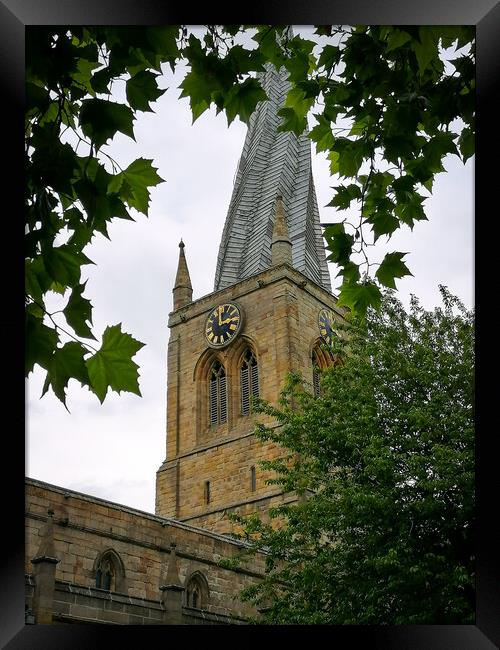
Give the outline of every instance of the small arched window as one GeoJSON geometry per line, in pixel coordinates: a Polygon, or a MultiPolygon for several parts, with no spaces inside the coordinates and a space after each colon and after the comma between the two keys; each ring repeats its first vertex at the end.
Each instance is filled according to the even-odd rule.
{"type": "Polygon", "coordinates": [[[255,356],[251,350],[247,350],[242,360],[240,371],[241,395],[241,411],[242,415],[247,415],[250,413],[251,405],[251,397],[259,397],[259,386],[258,365],[255,356]]]}
{"type": "Polygon", "coordinates": [[[187,583],[185,596],[186,600],[186,605],[189,607],[201,609],[207,607],[209,600],[209,592],[207,580],[203,574],[198,571],[189,578],[187,583]]]}
{"type": "Polygon", "coordinates": [[[209,417],[210,425],[213,426],[227,422],[227,390],[226,375],[224,367],[219,361],[215,361],[210,370],[209,383],[209,417]]]}
{"type": "Polygon", "coordinates": [[[95,584],[96,588],[116,592],[126,592],[125,575],[123,564],[118,554],[111,549],[109,549],[96,558],[94,566],[95,584]]]}
{"type": "Polygon", "coordinates": [[[250,471],[250,486],[251,492],[255,492],[256,488],[256,470],[255,466],[251,466],[250,471]]]}

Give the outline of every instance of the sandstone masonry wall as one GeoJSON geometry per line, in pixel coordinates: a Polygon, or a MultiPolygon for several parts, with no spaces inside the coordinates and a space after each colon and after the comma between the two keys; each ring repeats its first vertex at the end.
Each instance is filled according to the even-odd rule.
{"type": "Polygon", "coordinates": [[[172,313],[169,322],[171,330],[168,353],[167,457],[157,473],[156,512],[161,515],[173,517],[221,532],[230,532],[231,528],[224,514],[228,511],[265,512],[276,498],[276,486],[268,486],[265,481],[272,476],[259,467],[259,461],[277,458],[283,452],[276,444],[259,442],[253,435],[256,421],[275,424],[266,416],[241,415],[240,363],[245,350],[251,346],[258,361],[260,398],[276,404],[288,371],[301,370],[305,379],[312,383],[312,349],[320,338],[318,315],[321,308],[331,309],[339,320],[343,318],[343,311],[338,308],[334,297],[287,264],[283,264],[198,300],[172,313]],[[238,302],[244,312],[244,322],[240,333],[234,342],[221,350],[210,349],[204,335],[205,319],[215,305],[230,301],[238,302]],[[215,358],[225,366],[228,389],[228,417],[226,423],[209,427],[208,414],[208,372],[215,358]],[[251,489],[251,467],[256,471],[256,490],[251,489]],[[207,503],[207,481],[211,497],[207,503]]]}
{"type": "MultiPolygon", "coordinates": [[[[33,583],[33,567],[30,561],[35,555],[40,544],[48,509],[53,510],[55,555],[60,560],[56,567],[55,616],[72,619],[84,619],[122,623],[131,622],[130,616],[142,617],[144,623],[163,623],[159,586],[170,556],[170,543],[176,543],[177,566],[181,584],[185,586],[193,573],[197,571],[205,576],[209,589],[209,599],[202,611],[212,615],[213,622],[224,622],[226,618],[242,618],[257,613],[248,604],[239,602],[238,596],[242,588],[256,580],[263,572],[262,558],[258,557],[247,564],[245,569],[230,571],[217,565],[221,557],[232,557],[242,549],[242,544],[187,524],[183,524],[38,481],[26,479],[26,566],[28,597],[33,583]],[[96,588],[95,563],[100,554],[111,547],[122,560],[125,572],[125,586],[120,595],[96,588]]],[[[186,610],[185,616],[196,617],[196,613],[186,610]]]]}

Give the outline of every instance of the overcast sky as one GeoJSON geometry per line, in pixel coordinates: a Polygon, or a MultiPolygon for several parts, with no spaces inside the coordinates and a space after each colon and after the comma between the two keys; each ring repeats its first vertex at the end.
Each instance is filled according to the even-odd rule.
{"type": "MultiPolygon", "coordinates": [[[[96,265],[83,267],[83,280],[88,279],[85,294],[93,304],[94,333],[101,335],[106,325],[122,323],[122,329],[146,344],[133,359],[139,364],[141,396],[109,392],[103,405],[87,390],[71,379],[68,390],[68,413],[51,391],[40,399],[45,373],[38,370],[31,374],[27,386],[26,471],[28,476],[154,513],[156,472],[165,457],[166,433],[166,352],[169,333],[167,325],[168,314],[172,309],[172,289],[178,261],[178,240],[183,239],[193,287],[193,300],[213,291],[217,253],[247,126],[236,120],[228,129],[225,115],[206,112],[192,125],[188,99],[178,100],[181,70],[173,77],[168,67],[160,85],[169,89],[154,105],[155,113],[141,114],[135,126],[136,142],[118,134],[108,152],[124,167],[137,157],[152,158],[160,176],[166,181],[152,190],[149,218],[138,214],[136,222],[116,220],[109,226],[110,241],[99,235],[85,251],[96,265]]],[[[380,259],[387,250],[409,251],[405,259],[414,276],[397,281],[398,295],[406,305],[413,292],[428,309],[439,303],[438,284],[444,284],[469,307],[473,306],[473,158],[465,165],[456,157],[448,157],[445,163],[447,172],[437,175],[433,195],[425,202],[429,221],[416,224],[412,233],[408,228],[393,236],[388,247],[381,246],[373,258],[380,259]]],[[[312,148],[313,170],[321,221],[334,221],[338,214],[333,208],[323,208],[332,198],[332,180],[324,152],[317,157],[312,148]]],[[[338,287],[337,268],[329,264],[333,288],[338,287]]]]}

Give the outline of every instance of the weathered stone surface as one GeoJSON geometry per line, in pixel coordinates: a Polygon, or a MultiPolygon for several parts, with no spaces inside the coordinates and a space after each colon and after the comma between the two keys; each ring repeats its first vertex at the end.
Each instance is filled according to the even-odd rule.
{"type": "MultiPolygon", "coordinates": [[[[259,467],[259,461],[275,458],[282,453],[275,444],[259,442],[253,435],[256,418],[252,415],[241,415],[240,363],[246,349],[251,348],[258,362],[260,397],[276,404],[288,371],[299,370],[312,384],[312,351],[320,338],[318,319],[320,308],[330,308],[341,320],[344,312],[336,306],[336,299],[327,291],[311,282],[288,264],[282,264],[194,302],[182,309],[182,321],[177,310],[170,315],[171,332],[168,357],[167,420],[167,458],[157,473],[156,513],[226,534],[232,530],[226,515],[227,511],[250,512],[265,512],[281,498],[276,495],[276,487],[267,485],[266,480],[272,476],[259,467]],[[211,350],[204,335],[204,326],[207,316],[216,305],[236,301],[244,315],[244,322],[239,335],[231,344],[220,350],[211,350]],[[210,366],[217,359],[225,366],[228,397],[227,422],[216,426],[209,425],[208,387],[210,366]],[[205,484],[210,481],[210,502],[206,503],[205,484]],[[251,483],[252,466],[256,473],[255,491],[251,483]]],[[[270,419],[260,416],[261,421],[270,423],[270,419]]]]}
{"type": "MultiPolygon", "coordinates": [[[[256,580],[263,571],[262,558],[254,560],[248,570],[235,572],[219,567],[213,555],[216,547],[218,557],[230,557],[242,547],[240,543],[191,525],[173,521],[27,478],[26,485],[26,548],[27,604],[31,606],[33,590],[36,586],[36,577],[32,574],[30,560],[40,545],[40,532],[46,530],[47,508],[53,510],[53,549],[56,556],[63,559],[55,567],[55,586],[52,609],[54,622],[86,621],[93,620],[104,623],[131,624],[131,617],[138,617],[146,624],[174,623],[165,612],[160,601],[160,579],[162,567],[168,566],[172,541],[176,544],[176,562],[182,599],[187,580],[195,572],[202,572],[210,588],[210,598],[206,610],[224,617],[228,611],[241,618],[255,613],[249,605],[238,601],[238,596],[242,588],[256,580]],[[96,588],[95,560],[104,551],[111,548],[119,555],[123,563],[126,575],[127,593],[116,593],[96,588]],[[110,533],[110,521],[117,532],[110,533]],[[67,522],[59,516],[64,511],[67,522]]],[[[181,623],[186,624],[187,620],[181,605],[181,623]]]]}

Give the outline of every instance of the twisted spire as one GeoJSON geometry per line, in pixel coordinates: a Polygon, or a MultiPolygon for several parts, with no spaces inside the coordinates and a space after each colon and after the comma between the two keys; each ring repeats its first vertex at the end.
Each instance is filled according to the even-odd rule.
{"type": "Polygon", "coordinates": [[[292,265],[317,284],[331,292],[330,276],[328,270],[312,173],[311,144],[306,132],[299,137],[290,132],[277,132],[281,121],[278,112],[283,106],[290,86],[286,69],[277,70],[269,63],[264,73],[259,73],[258,77],[268,97],[267,101],[260,102],[251,117],[236,176],[219,250],[214,289],[219,290],[266,269],[272,264],[271,246],[275,219],[275,196],[280,195],[283,201],[292,249],[292,265]]]}

